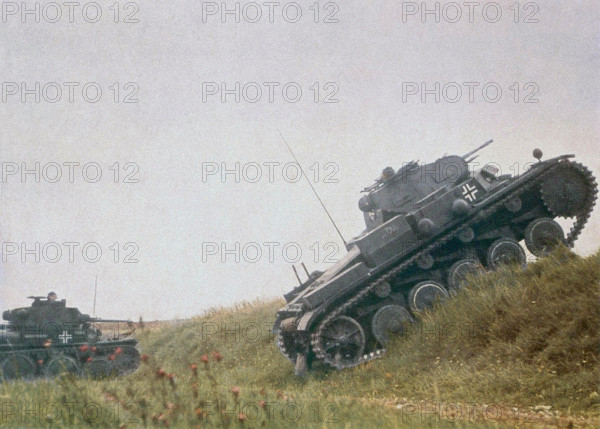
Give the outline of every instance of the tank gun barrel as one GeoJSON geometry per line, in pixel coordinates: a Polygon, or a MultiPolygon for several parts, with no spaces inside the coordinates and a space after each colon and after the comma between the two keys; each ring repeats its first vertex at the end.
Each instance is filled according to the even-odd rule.
{"type": "Polygon", "coordinates": [[[490,139],[480,146],[464,155],[463,154],[463,159],[465,159],[484,148],[493,143],[493,139],[490,139]]]}
{"type": "Polygon", "coordinates": [[[97,322],[116,323],[134,323],[130,320],[116,319],[109,319],[95,318],[91,318],[90,322],[97,322]]]}

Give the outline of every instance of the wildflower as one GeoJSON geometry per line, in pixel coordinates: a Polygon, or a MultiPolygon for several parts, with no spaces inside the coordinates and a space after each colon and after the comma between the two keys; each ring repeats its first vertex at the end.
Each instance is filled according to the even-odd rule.
{"type": "Polygon", "coordinates": [[[122,349],[121,347],[117,347],[114,352],[114,354],[118,354],[117,355],[122,353],[122,349]]]}
{"type": "Polygon", "coordinates": [[[164,369],[159,367],[156,373],[156,374],[158,378],[162,378],[166,376],[166,373],[164,369]]]}
{"type": "Polygon", "coordinates": [[[51,346],[52,342],[52,340],[51,339],[47,339],[44,343],[43,345],[45,348],[49,348],[51,346]]]}
{"type": "Polygon", "coordinates": [[[112,354],[108,357],[108,360],[113,361],[115,360],[115,356],[116,355],[112,354]]]}
{"type": "Polygon", "coordinates": [[[208,355],[205,354],[201,356],[201,359],[203,363],[207,364],[209,362],[209,358],[208,355]]]}
{"type": "Polygon", "coordinates": [[[266,406],[266,402],[264,400],[260,400],[259,402],[258,400],[258,405],[262,408],[264,409],[266,406]]]}
{"type": "Polygon", "coordinates": [[[44,361],[41,359],[40,358],[37,362],[37,364],[41,366],[41,364],[42,366],[44,361]]]}
{"type": "Polygon", "coordinates": [[[86,360],[87,363],[89,363],[93,361],[93,358],[92,357],[88,357],[86,360]]]}
{"type": "Polygon", "coordinates": [[[232,394],[237,398],[240,392],[240,388],[237,386],[233,386],[231,389],[232,394]]]}
{"type": "Polygon", "coordinates": [[[190,365],[190,368],[192,372],[195,377],[197,376],[197,365],[198,364],[194,363],[190,365]]]}
{"type": "Polygon", "coordinates": [[[171,386],[171,387],[175,388],[175,374],[173,373],[169,373],[167,376],[168,379],[171,386]]]}
{"type": "Polygon", "coordinates": [[[87,352],[89,348],[90,347],[86,344],[79,346],[79,350],[83,353],[87,352]]]}
{"type": "Polygon", "coordinates": [[[146,365],[149,361],[149,356],[146,354],[142,354],[140,358],[142,362],[146,363],[146,365]]]}
{"type": "Polygon", "coordinates": [[[237,417],[240,422],[244,422],[246,420],[246,416],[242,413],[239,413],[237,417]]]}
{"type": "Polygon", "coordinates": [[[214,359],[218,362],[220,362],[223,358],[223,356],[217,351],[213,351],[212,355],[214,359]]]}

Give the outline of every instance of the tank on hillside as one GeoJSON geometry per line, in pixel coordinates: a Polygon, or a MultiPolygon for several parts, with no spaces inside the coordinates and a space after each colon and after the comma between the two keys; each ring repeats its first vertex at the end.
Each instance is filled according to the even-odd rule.
{"type": "Polygon", "coordinates": [[[285,296],[287,304],[277,312],[274,328],[279,349],[296,367],[296,374],[303,375],[313,361],[318,360],[339,369],[352,367],[382,356],[392,333],[401,333],[408,323],[438,300],[446,299],[460,287],[467,276],[509,263],[525,265],[526,255],[520,241],[536,256],[543,255],[560,243],[572,246],[582,230],[595,204],[597,185],[592,174],[586,167],[572,160],[575,155],[565,155],[543,161],[540,149],[533,150],[536,161],[520,176],[503,175],[491,164],[473,172],[469,170],[470,157],[478,150],[488,145],[490,141],[463,156],[445,156],[427,165],[409,161],[398,170],[388,167],[372,186],[366,187],[358,205],[364,216],[366,230],[346,244],[347,254],[323,273],[314,273],[285,296]],[[576,218],[570,232],[565,235],[555,217],[576,218]]]}
{"type": "Polygon", "coordinates": [[[112,320],[93,318],[86,314],[82,314],[77,308],[67,307],[65,300],[54,300],[50,293],[48,297],[32,296],[27,298],[33,299],[32,306],[3,311],[2,317],[7,323],[0,325],[0,377],[5,380],[45,377],[53,377],[64,372],[96,378],[112,375],[122,375],[135,371],[140,361],[136,339],[126,337],[133,328],[132,322],[121,320],[112,320]],[[126,332],[120,331],[121,325],[126,332]],[[101,328],[105,330],[104,335],[101,328]]]}

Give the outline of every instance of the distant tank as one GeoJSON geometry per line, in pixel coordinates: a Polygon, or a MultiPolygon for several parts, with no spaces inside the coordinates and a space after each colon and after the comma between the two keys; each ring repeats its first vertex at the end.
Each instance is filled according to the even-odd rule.
{"type": "Polygon", "coordinates": [[[520,176],[502,175],[490,164],[475,172],[469,171],[469,157],[493,141],[490,141],[463,156],[445,156],[428,165],[410,161],[397,171],[388,166],[374,185],[364,189],[358,205],[364,216],[367,230],[346,244],[347,254],[326,271],[308,274],[308,278],[285,296],[287,304],[277,312],[274,330],[279,349],[296,366],[296,375],[303,375],[312,361],[321,361],[338,369],[352,367],[382,356],[392,333],[401,333],[413,317],[458,289],[468,275],[497,268],[506,263],[526,264],[526,255],[519,242],[523,241],[533,255],[542,256],[561,242],[570,248],[581,232],[595,204],[597,185],[591,172],[584,166],[571,160],[575,155],[565,155],[543,161],[540,149],[533,150],[536,161],[520,176]],[[555,217],[576,218],[566,237],[555,217]]]}
{"type": "Polygon", "coordinates": [[[139,365],[140,359],[136,346],[138,340],[131,338],[121,338],[119,323],[127,323],[132,326],[131,322],[123,320],[112,320],[93,318],[86,314],[82,314],[77,308],[66,307],[66,300],[54,300],[50,293],[48,297],[32,296],[27,298],[33,299],[32,306],[3,311],[2,318],[9,323],[0,325],[0,377],[5,380],[19,379],[30,379],[40,377],[53,377],[63,372],[96,378],[114,375],[122,375],[135,371],[139,365]],[[111,332],[108,337],[102,333],[99,326],[108,327],[111,332]]]}

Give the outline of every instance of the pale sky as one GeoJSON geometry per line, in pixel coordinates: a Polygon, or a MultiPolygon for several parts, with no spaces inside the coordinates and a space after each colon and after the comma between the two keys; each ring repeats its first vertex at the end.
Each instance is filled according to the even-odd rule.
{"type": "MultiPolygon", "coordinates": [[[[120,3],[118,20],[107,2],[97,23],[93,22],[96,10],[86,2],[72,12],[62,3],[40,2],[39,18],[5,6],[0,20],[1,133],[0,236],[3,251],[0,266],[0,309],[28,305],[27,295],[44,295],[52,289],[85,312],[92,312],[94,277],[98,277],[97,315],[105,317],[160,319],[193,316],[213,306],[282,295],[297,284],[289,261],[298,247],[309,270],[328,268],[327,255],[340,259],[344,252],[341,242],[304,180],[291,184],[295,170],[281,168],[292,160],[277,130],[286,136],[346,239],[359,234],[365,226],[357,204],[362,188],[371,184],[385,166],[399,167],[410,160],[429,162],[447,153],[462,155],[492,137],[496,142],[482,152],[478,162],[497,162],[505,173],[521,172],[536,146],[542,149],[546,158],[570,152],[599,175],[599,3],[587,1],[519,3],[518,16],[513,2],[481,3],[470,18],[466,5],[459,20],[448,2],[440,2],[440,23],[434,15],[409,14],[416,2],[381,1],[371,4],[355,1],[319,2],[317,17],[313,0],[275,4],[271,23],[268,5],[239,3],[240,17],[210,13],[222,3],[192,1],[120,3]],[[90,261],[98,247],[103,251],[97,263],[85,261],[81,252],[86,243],[90,261]],[[241,178],[218,174],[223,167],[233,170],[238,162],[241,178]],[[33,173],[21,178],[22,167],[33,170],[39,161],[40,183],[33,173]],[[256,23],[256,6],[262,6],[262,15],[256,23]],[[229,91],[222,103],[221,84],[229,91]],[[103,91],[97,102],[92,101],[99,87],[103,91]],[[93,182],[99,166],[103,177],[93,182]],[[422,101],[420,88],[430,91],[422,101]],[[73,184],[69,180],[69,164],[73,170],[73,184]],[[234,262],[238,242],[240,262],[234,262]],[[59,19],[55,3],[63,8],[59,19]],[[63,176],[56,180],[57,164],[63,176]],[[298,7],[303,14],[294,22],[298,7]]],[[[596,210],[576,246],[576,251],[585,255],[599,248],[600,216],[596,210]]],[[[437,2],[425,2],[432,11],[437,2]]],[[[235,11],[235,2],[224,2],[235,11]]]]}

